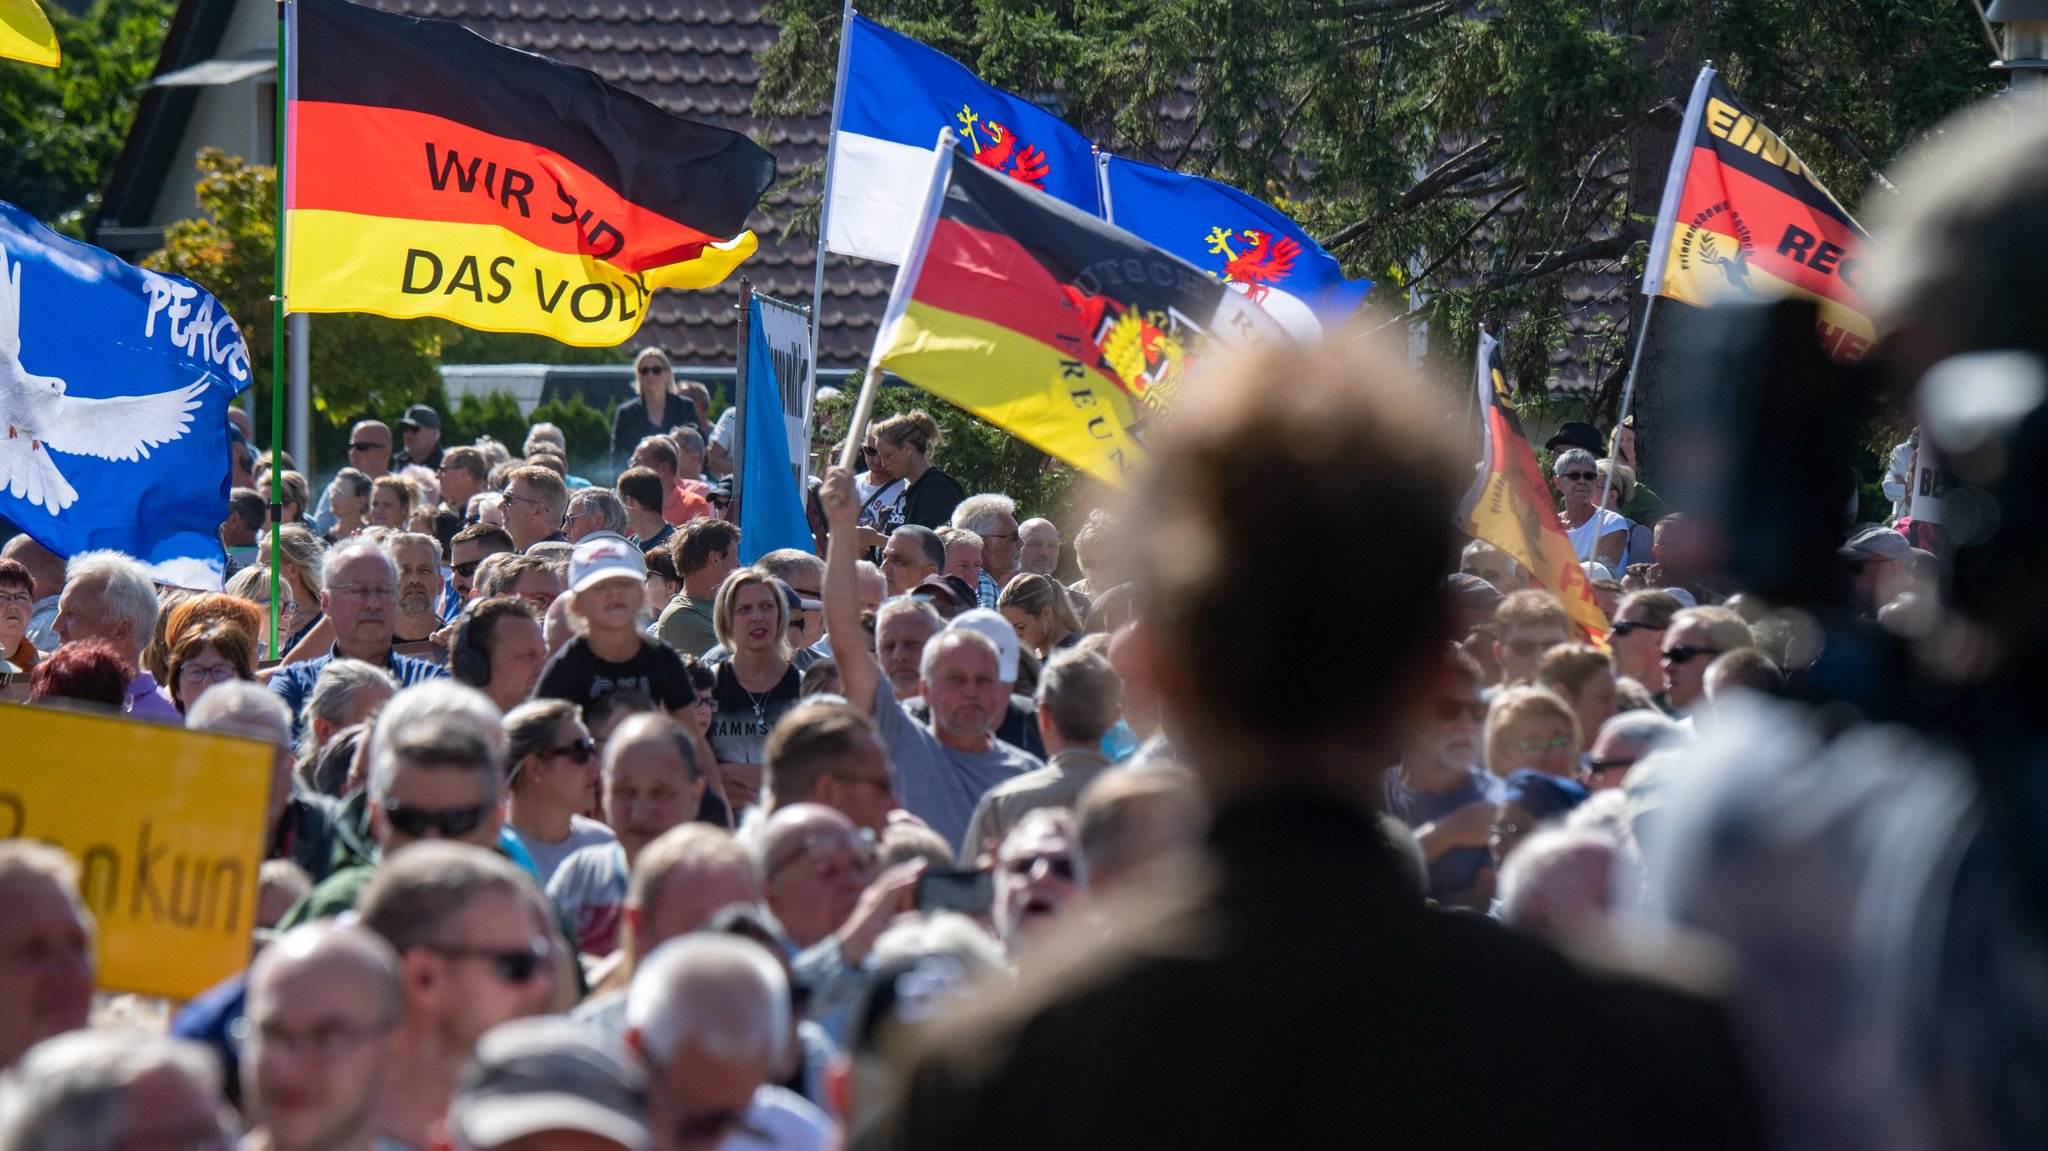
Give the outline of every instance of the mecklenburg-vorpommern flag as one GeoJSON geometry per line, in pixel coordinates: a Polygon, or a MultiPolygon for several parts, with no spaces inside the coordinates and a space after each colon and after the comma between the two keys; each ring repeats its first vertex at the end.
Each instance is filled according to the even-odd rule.
{"type": "Polygon", "coordinates": [[[1474,482],[1462,500],[1458,519],[1463,531],[1502,550],[1562,601],[1569,617],[1593,642],[1603,644],[1610,624],[1593,598],[1591,585],[1560,523],[1548,488],[1510,398],[1502,368],[1501,346],[1495,338],[1481,330],[1475,373],[1485,450],[1474,482]]]}
{"type": "Polygon", "coordinates": [[[493,43],[453,23],[392,15],[341,0],[295,0],[289,121],[287,301],[296,312],[368,312],[401,318],[437,316],[483,330],[533,332],[585,347],[617,345],[635,333],[657,287],[703,288],[718,284],[757,247],[744,222],[774,177],[773,156],[741,134],[683,120],[578,68],[493,43]]]}
{"type": "Polygon", "coordinates": [[[1147,423],[1166,419],[1210,340],[1238,344],[1285,336],[1256,305],[1191,265],[1076,208],[992,171],[960,147],[942,147],[922,224],[895,284],[872,363],[968,410],[1099,479],[1118,484],[1146,458],[1147,423]]]}
{"type": "Polygon", "coordinates": [[[1698,76],[1675,149],[1646,266],[1642,291],[1702,306],[1724,299],[1793,295],[1819,301],[1819,331],[1824,348],[1836,359],[1852,363],[1865,355],[1876,332],[1860,293],[1865,233],[1783,140],[1746,109],[1709,65],[1698,76]]]}
{"type": "Polygon", "coordinates": [[[1338,261],[1279,210],[1226,184],[1104,154],[1100,158],[1104,181],[1105,216],[1114,224],[1207,271],[1246,294],[1298,338],[1312,339],[1349,318],[1370,291],[1373,282],[1346,278],[1338,261]]]}
{"type": "Polygon", "coordinates": [[[850,16],[842,33],[848,37],[846,81],[842,89],[829,185],[829,211],[825,247],[839,254],[901,264],[919,220],[932,171],[932,141],[940,128],[951,129],[974,160],[1090,213],[1100,213],[1099,193],[1090,142],[1062,121],[1024,99],[988,85],[951,57],[855,15],[850,16]]]}
{"type": "Polygon", "coordinates": [[[251,382],[246,347],[234,321],[213,297],[186,279],[134,267],[99,249],[57,235],[12,205],[0,203],[0,443],[0,514],[61,557],[97,549],[116,549],[143,561],[161,583],[218,589],[225,560],[217,533],[229,496],[227,405],[251,382]]]}

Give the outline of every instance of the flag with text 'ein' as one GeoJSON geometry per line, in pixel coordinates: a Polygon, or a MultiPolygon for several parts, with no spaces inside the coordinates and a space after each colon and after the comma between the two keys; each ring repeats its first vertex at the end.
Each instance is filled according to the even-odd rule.
{"type": "Polygon", "coordinates": [[[679,118],[580,69],[493,43],[454,23],[397,16],[341,0],[294,0],[289,111],[286,298],[292,312],[367,312],[401,318],[436,316],[482,330],[532,332],[584,347],[617,345],[638,330],[655,288],[699,289],[718,284],[757,247],[744,222],[774,177],[774,158],[744,135],[679,118]]]}
{"type": "Polygon", "coordinates": [[[1476,479],[1461,503],[1458,522],[1466,534],[1495,546],[1525,569],[1562,602],[1571,621],[1593,642],[1603,644],[1610,623],[1592,596],[1591,583],[1561,525],[1549,489],[1512,405],[1501,366],[1501,346],[1493,336],[1481,331],[1477,355],[1476,382],[1485,449],[1476,479]]]}
{"type": "Polygon", "coordinates": [[[1249,343],[1286,336],[1258,306],[1188,263],[1061,201],[988,169],[961,147],[941,147],[922,223],[895,284],[872,362],[1106,482],[1119,484],[1145,460],[1147,429],[1165,420],[1212,343],[1249,343]]]}
{"type": "Polygon", "coordinates": [[[1862,359],[1876,333],[1861,294],[1865,232],[1780,137],[1751,113],[1709,65],[1699,74],[1681,127],[1645,269],[1643,292],[1705,307],[1719,301],[1796,295],[1819,303],[1818,334],[1829,355],[1846,363],[1862,359]]]}

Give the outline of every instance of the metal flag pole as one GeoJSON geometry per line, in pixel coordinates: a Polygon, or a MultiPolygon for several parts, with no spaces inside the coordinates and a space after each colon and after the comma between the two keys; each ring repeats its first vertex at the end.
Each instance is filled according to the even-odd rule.
{"type": "Polygon", "coordinates": [[[277,0],[277,62],[275,132],[277,214],[274,235],[274,273],[272,346],[270,511],[271,531],[270,615],[269,634],[272,660],[282,659],[281,608],[283,594],[281,533],[283,505],[284,384],[286,373],[286,304],[285,291],[287,132],[289,61],[289,0],[277,0]]]}
{"type": "MultiPolygon", "coordinates": [[[[1624,392],[1615,425],[1617,432],[1622,427],[1630,412],[1636,382],[1655,305],[1660,297],[1655,294],[1646,297],[1646,304],[1629,370],[1625,380],[1624,392]]],[[[1612,459],[1603,483],[1598,508],[1605,508],[1613,485],[1614,469],[1619,463],[1619,459],[1612,459]]],[[[1612,450],[1612,438],[1610,444],[1610,454],[1612,450]]]]}
{"type": "Polygon", "coordinates": [[[747,420],[752,301],[754,289],[749,279],[742,277],[739,305],[738,346],[735,375],[732,493],[729,516],[737,524],[742,501],[748,424],[747,420]]]}
{"type": "Polygon", "coordinates": [[[812,353],[805,383],[808,396],[816,395],[819,352],[822,347],[822,308],[827,250],[826,245],[831,208],[833,182],[838,167],[836,159],[849,63],[851,21],[855,13],[851,0],[845,0],[842,13],[841,35],[835,76],[824,177],[821,186],[820,213],[814,264],[814,280],[811,316],[812,334],[812,353]]]}

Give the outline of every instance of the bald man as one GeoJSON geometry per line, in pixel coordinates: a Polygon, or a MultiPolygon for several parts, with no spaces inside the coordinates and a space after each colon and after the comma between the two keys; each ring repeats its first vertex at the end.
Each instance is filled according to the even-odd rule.
{"type": "Polygon", "coordinates": [[[1051,576],[1059,564],[1061,540],[1058,527],[1048,519],[1033,518],[1025,521],[1017,527],[1020,543],[1020,567],[1022,571],[1051,576]]]}
{"type": "Polygon", "coordinates": [[[361,928],[342,928],[325,921],[296,928],[273,941],[252,964],[248,990],[248,1038],[244,1063],[251,1124],[248,1151],[372,1151],[376,1141],[374,1121],[384,1095],[383,1076],[402,1008],[397,956],[383,939],[361,928]]]}

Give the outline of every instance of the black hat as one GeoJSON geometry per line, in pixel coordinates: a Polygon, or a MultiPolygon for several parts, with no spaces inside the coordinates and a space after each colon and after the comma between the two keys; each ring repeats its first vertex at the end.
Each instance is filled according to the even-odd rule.
{"type": "Polygon", "coordinates": [[[415,404],[408,408],[399,422],[400,428],[424,428],[438,430],[442,427],[438,413],[432,407],[422,404],[415,404]]]}
{"type": "Polygon", "coordinates": [[[1606,453],[1598,431],[1591,424],[1579,421],[1571,421],[1563,424],[1556,433],[1545,442],[1545,448],[1553,453],[1562,448],[1582,448],[1598,457],[1606,453]]]}

